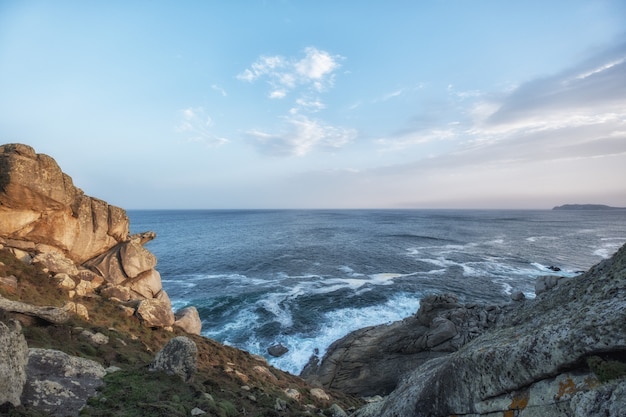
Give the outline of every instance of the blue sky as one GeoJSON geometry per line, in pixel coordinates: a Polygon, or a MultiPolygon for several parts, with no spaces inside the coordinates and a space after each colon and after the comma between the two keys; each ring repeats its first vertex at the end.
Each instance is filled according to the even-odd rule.
{"type": "Polygon", "coordinates": [[[36,1],[0,0],[0,143],[23,142],[53,157],[86,193],[127,209],[142,208],[546,208],[565,203],[598,203],[626,206],[626,5],[623,0],[457,1],[36,1]]]}

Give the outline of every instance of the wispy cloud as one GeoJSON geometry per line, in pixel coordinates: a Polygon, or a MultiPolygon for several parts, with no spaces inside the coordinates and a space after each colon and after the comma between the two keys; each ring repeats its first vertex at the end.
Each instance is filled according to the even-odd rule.
{"type": "Polygon", "coordinates": [[[292,57],[288,58],[281,56],[261,56],[248,68],[236,76],[240,81],[254,82],[264,78],[271,88],[267,96],[274,99],[284,98],[295,89],[301,87],[311,91],[322,92],[333,85],[335,72],[340,66],[340,62],[343,58],[338,55],[332,55],[328,52],[314,47],[308,47],[303,50],[304,56],[298,58],[292,57]]]}
{"type": "Polygon", "coordinates": [[[210,130],[213,125],[213,121],[211,117],[207,115],[205,109],[201,107],[189,107],[179,111],[180,119],[179,123],[176,127],[176,131],[185,136],[186,140],[193,142],[199,142],[214,146],[220,146],[230,141],[225,138],[217,136],[210,130]]]}
{"type": "Polygon", "coordinates": [[[356,130],[332,126],[320,120],[312,119],[302,115],[296,115],[285,119],[285,124],[279,133],[270,133],[260,130],[247,131],[247,135],[255,141],[255,145],[264,153],[279,156],[303,156],[314,150],[335,150],[344,146],[356,137],[356,130]]]}
{"type": "MultiPolygon", "coordinates": [[[[377,142],[387,149],[403,149],[443,140],[454,145],[445,147],[443,152],[451,154],[447,158],[443,155],[436,161],[443,166],[446,159],[453,166],[491,161],[519,161],[556,160],[560,158],[596,158],[600,156],[621,155],[626,146],[626,81],[626,43],[610,50],[604,51],[577,66],[561,73],[524,83],[511,90],[489,94],[477,91],[457,92],[452,84],[447,87],[450,94],[460,100],[450,105],[459,109],[460,121],[454,124],[442,124],[440,120],[434,120],[432,124],[381,139],[377,142]],[[451,155],[464,155],[460,159],[451,155]]],[[[424,167],[424,161],[420,160],[419,165],[424,167]]]]}
{"type": "Polygon", "coordinates": [[[227,96],[227,92],[220,86],[216,84],[211,85],[211,88],[216,91],[224,97],[225,97],[227,96]]]}

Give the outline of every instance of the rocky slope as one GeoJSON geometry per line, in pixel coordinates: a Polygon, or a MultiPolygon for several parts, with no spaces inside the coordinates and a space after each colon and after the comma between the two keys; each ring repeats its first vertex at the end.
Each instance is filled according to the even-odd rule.
{"type": "Polygon", "coordinates": [[[326,413],[339,416],[360,401],[340,393],[309,386],[301,379],[273,368],[263,359],[199,336],[201,325],[196,308],[188,307],[174,314],[156,267],[157,259],[142,246],[156,235],[151,232],[128,236],[128,219],[124,210],[87,196],[72,184],[71,178],[62,172],[53,159],[21,144],[0,145],[0,415],[19,416],[134,416],[157,415],[167,416],[210,415],[221,416],[252,415],[293,415],[326,413]]]}
{"type": "Polygon", "coordinates": [[[480,308],[478,315],[468,312],[468,306],[460,306],[449,296],[437,296],[426,299],[426,305],[416,316],[395,324],[359,331],[337,342],[322,362],[307,378],[328,387],[338,387],[351,392],[370,392],[375,386],[371,381],[381,381],[378,393],[385,394],[385,388],[392,392],[383,400],[369,405],[358,411],[357,416],[417,416],[440,417],[453,415],[495,417],[565,416],[592,417],[622,417],[626,408],[626,244],[612,258],[602,262],[580,276],[569,279],[544,278],[537,281],[537,298],[518,302],[500,310],[491,320],[477,321],[477,317],[488,315],[490,307],[480,308]],[[470,329],[477,328],[479,335],[470,329]]]}

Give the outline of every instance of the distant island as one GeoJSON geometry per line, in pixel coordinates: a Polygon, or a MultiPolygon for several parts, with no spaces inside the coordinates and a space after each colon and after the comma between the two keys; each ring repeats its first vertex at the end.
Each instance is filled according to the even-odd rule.
{"type": "Polygon", "coordinates": [[[622,210],[626,209],[626,207],[614,207],[606,205],[598,204],[564,204],[566,205],[556,206],[551,210],[622,210]]]}

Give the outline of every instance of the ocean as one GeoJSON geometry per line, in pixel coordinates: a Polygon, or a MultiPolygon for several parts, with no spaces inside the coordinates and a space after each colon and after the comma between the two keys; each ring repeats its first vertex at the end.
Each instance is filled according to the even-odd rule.
{"type": "Polygon", "coordinates": [[[400,320],[417,312],[421,298],[430,293],[453,292],[464,302],[507,303],[513,291],[523,291],[527,297],[534,297],[534,280],[541,275],[574,276],[613,254],[626,240],[626,210],[553,211],[549,210],[168,210],[158,211],[130,210],[131,232],[155,231],[158,237],[145,246],[159,258],[157,267],[175,310],[190,305],[198,308],[203,324],[203,335],[223,343],[266,357],[273,366],[298,375],[311,355],[317,352],[321,357],[332,342],[359,328],[400,320]],[[267,348],[279,342],[290,350],[278,359],[268,355],[267,348]]]}

